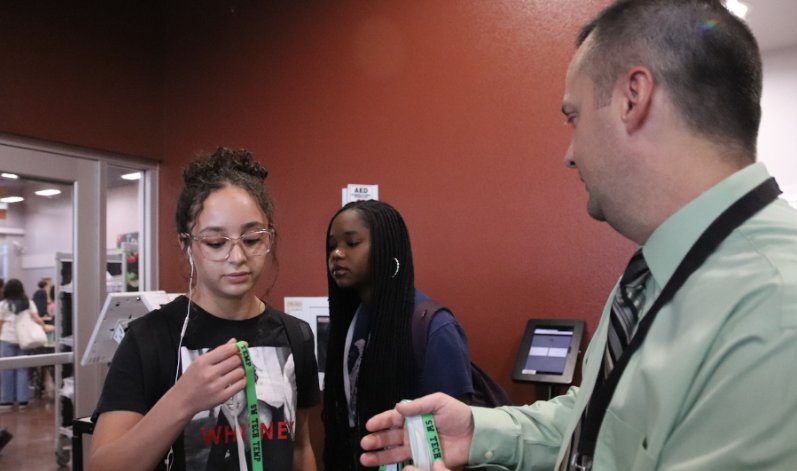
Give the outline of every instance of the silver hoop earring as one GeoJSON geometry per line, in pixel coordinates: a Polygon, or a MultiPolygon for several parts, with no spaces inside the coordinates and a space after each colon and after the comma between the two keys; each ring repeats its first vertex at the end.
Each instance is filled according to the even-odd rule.
{"type": "Polygon", "coordinates": [[[396,262],[396,269],[394,273],[391,277],[392,278],[394,278],[398,273],[399,272],[400,264],[398,259],[394,257],[394,261],[396,262]]]}

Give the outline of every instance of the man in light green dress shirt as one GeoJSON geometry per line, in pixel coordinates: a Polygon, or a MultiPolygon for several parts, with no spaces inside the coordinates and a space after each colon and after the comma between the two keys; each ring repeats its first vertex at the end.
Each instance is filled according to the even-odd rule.
{"type": "MultiPolygon", "coordinates": [[[[762,163],[756,163],[756,141],[760,116],[761,70],[759,50],[749,29],[714,0],[621,0],[606,9],[584,28],[567,74],[562,110],[575,130],[564,163],[577,170],[589,193],[588,213],[640,245],[651,272],[645,286],[643,318],[696,240],[723,211],[770,176],[762,163]]],[[[785,201],[777,199],[733,231],[659,312],[640,348],[629,359],[599,430],[592,470],[638,470],[708,471],[713,470],[797,470],[797,258],[797,214],[785,201]]],[[[403,461],[410,456],[402,417],[434,412],[447,467],[466,464],[500,470],[573,470],[566,451],[599,376],[609,328],[613,291],[584,358],[582,387],[572,387],[565,396],[527,406],[492,409],[470,408],[442,394],[424,397],[372,418],[367,427],[375,433],[362,439],[363,448],[380,451],[362,455],[366,466],[403,461]]],[[[447,469],[438,461],[434,470],[447,469]]]]}

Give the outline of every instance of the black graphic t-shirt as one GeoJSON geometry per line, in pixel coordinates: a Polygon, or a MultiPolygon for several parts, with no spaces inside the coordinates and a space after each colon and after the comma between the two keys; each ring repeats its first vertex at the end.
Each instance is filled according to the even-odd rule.
{"type": "MultiPolygon", "coordinates": [[[[251,319],[236,321],[219,318],[192,304],[190,320],[180,351],[182,374],[196,358],[233,338],[247,341],[255,370],[260,428],[266,470],[291,470],[292,464],[296,409],[316,406],[320,401],[313,339],[308,325],[301,329],[303,354],[294,356],[285,326],[287,322],[304,322],[268,306],[262,314],[251,319]],[[303,365],[296,365],[296,357],[301,359],[303,365]]],[[[114,357],[93,419],[107,411],[124,410],[146,414],[172,385],[177,367],[177,349],[179,335],[188,305],[187,298],[181,297],[166,306],[132,322],[114,357]]],[[[228,470],[251,469],[249,427],[245,395],[243,391],[215,408],[197,413],[174,444],[174,470],[228,470]]],[[[166,469],[161,464],[157,469],[166,469]]]]}

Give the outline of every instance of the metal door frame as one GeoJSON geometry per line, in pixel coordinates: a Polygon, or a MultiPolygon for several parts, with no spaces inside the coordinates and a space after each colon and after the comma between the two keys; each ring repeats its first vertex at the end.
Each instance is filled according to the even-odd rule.
{"type": "Polygon", "coordinates": [[[23,358],[0,359],[0,370],[5,369],[68,363],[74,363],[75,381],[74,409],[75,417],[90,415],[98,401],[102,385],[102,365],[81,366],[74,360],[82,357],[107,294],[105,273],[106,259],[105,244],[96,241],[106,241],[106,177],[108,164],[141,170],[143,174],[139,199],[144,209],[140,240],[145,248],[142,259],[142,292],[158,288],[158,245],[157,241],[158,207],[158,163],[148,159],[36,140],[0,132],[0,169],[24,176],[48,179],[74,185],[73,208],[73,325],[74,347],[72,352],[30,356],[23,358]]]}

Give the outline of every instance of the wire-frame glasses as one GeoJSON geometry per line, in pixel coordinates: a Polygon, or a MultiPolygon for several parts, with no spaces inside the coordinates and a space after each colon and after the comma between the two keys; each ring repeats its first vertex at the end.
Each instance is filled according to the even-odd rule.
{"type": "Polygon", "coordinates": [[[262,230],[245,233],[240,237],[229,237],[217,235],[200,236],[200,237],[185,233],[183,235],[196,242],[203,257],[211,261],[224,261],[228,259],[234,245],[239,241],[244,253],[249,257],[262,256],[267,254],[270,250],[273,239],[273,230],[267,230],[262,230]]]}

